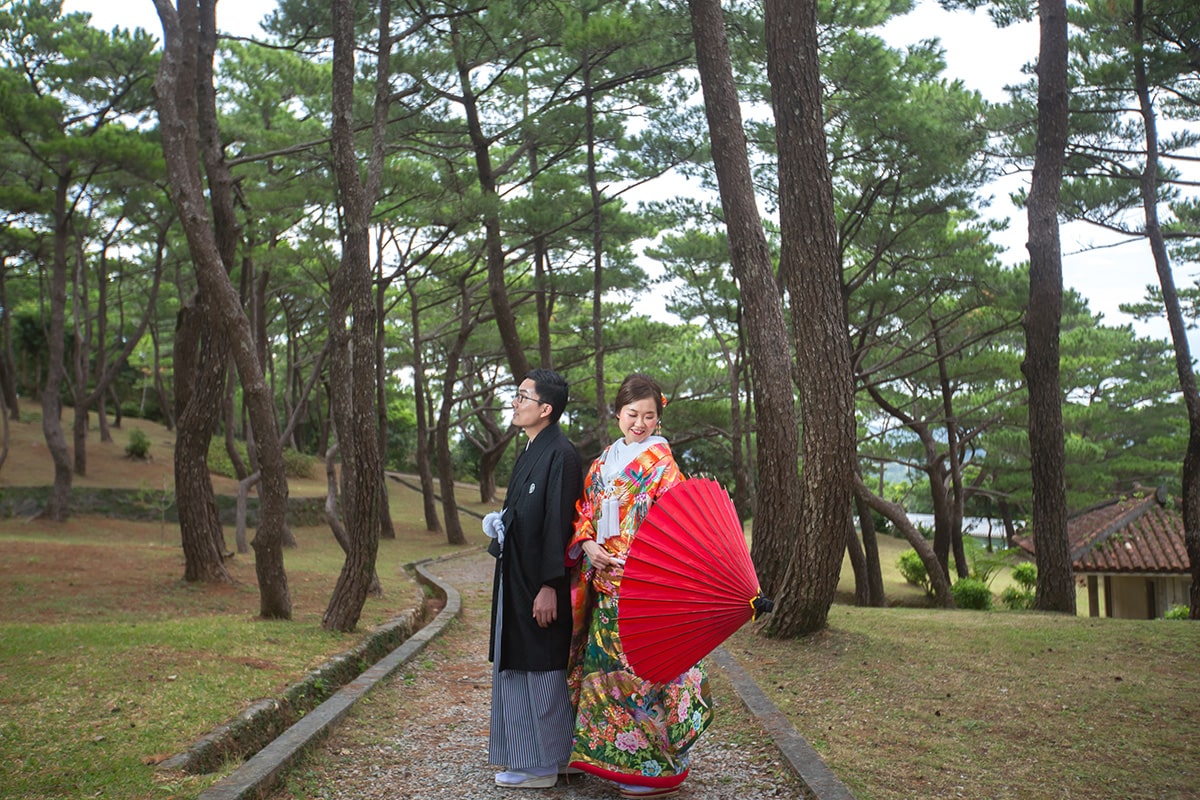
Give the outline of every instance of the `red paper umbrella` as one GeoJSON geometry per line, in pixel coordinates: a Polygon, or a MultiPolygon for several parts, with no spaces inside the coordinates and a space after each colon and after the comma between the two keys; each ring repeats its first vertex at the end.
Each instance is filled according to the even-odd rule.
{"type": "Polygon", "coordinates": [[[736,511],[726,491],[712,479],[688,479],[671,488],[654,504],[639,527],[626,559],[618,607],[619,634],[627,659],[638,677],[657,683],[672,681],[709,653],[747,621],[770,610],[771,601],[763,598],[736,511]]]}

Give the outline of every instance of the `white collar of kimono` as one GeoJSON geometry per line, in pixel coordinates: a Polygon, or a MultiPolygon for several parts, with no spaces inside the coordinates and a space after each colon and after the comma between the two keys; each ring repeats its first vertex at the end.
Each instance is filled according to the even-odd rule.
{"type": "Polygon", "coordinates": [[[609,482],[619,476],[625,469],[627,465],[647,449],[656,444],[664,444],[668,441],[664,437],[656,435],[652,435],[640,442],[626,443],[623,437],[616,440],[608,449],[601,467],[601,475],[605,482],[609,482]]]}

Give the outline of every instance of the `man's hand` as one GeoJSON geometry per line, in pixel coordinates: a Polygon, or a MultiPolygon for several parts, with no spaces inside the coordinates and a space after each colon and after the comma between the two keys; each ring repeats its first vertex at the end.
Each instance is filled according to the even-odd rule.
{"type": "Polygon", "coordinates": [[[533,605],[533,615],[539,626],[545,628],[557,619],[557,593],[553,587],[543,585],[535,598],[533,605]]]}

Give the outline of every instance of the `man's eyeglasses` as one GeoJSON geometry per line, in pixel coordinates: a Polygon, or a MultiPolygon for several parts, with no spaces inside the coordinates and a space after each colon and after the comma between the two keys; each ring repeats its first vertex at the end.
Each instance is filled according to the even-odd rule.
{"type": "Polygon", "coordinates": [[[544,403],[544,402],[532,396],[519,391],[517,391],[513,398],[513,404],[517,406],[523,405],[527,401],[531,401],[540,405],[544,403]]]}

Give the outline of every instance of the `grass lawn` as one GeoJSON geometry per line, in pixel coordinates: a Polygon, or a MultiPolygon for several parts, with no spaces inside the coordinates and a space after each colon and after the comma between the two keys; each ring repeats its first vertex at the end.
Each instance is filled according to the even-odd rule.
{"type": "MultiPolygon", "coordinates": [[[[425,532],[420,502],[411,490],[390,483],[396,539],[381,541],[377,569],[385,595],[367,600],[357,634],[332,634],[319,624],[342,564],[342,553],[327,528],[294,528],[298,547],[284,551],[294,618],[290,621],[261,621],[252,554],[235,556],[228,565],[237,582],[227,586],[192,586],[181,581],[184,565],[177,526],[78,516],[62,524],[22,519],[0,520],[0,761],[0,798],[192,798],[220,776],[166,775],[152,765],[187,748],[195,739],[231,719],[254,700],[275,696],[330,658],[355,646],[366,632],[422,603],[422,591],[402,569],[405,563],[458,550],[446,544],[444,536],[425,532]]],[[[171,488],[173,434],[141,420],[128,420],[111,443],[100,443],[94,431],[88,449],[89,478],[75,480],[75,487],[171,488]],[[123,456],[131,426],[150,433],[152,461],[134,461],[123,456]]],[[[37,420],[12,423],[9,456],[0,471],[0,488],[50,483],[53,474],[37,420]]],[[[293,495],[321,494],[324,480],[293,481],[293,495]]],[[[459,501],[478,510],[477,491],[467,487],[459,501]]],[[[214,477],[217,492],[235,493],[234,481],[214,477]]],[[[472,547],[487,541],[471,527],[472,547]]]]}
{"type": "MultiPolygon", "coordinates": [[[[880,543],[889,609],[860,609],[844,603],[854,584],[847,564],[827,630],[796,641],[772,641],[744,627],[726,645],[860,800],[903,798],[1200,798],[1200,626],[1185,622],[1071,618],[1033,613],[946,611],[923,607],[922,592],[899,578],[894,562],[907,543],[884,537],[880,543]]],[[[84,797],[130,800],[194,797],[221,776],[167,776],[153,767],[257,699],[274,696],[332,655],[350,648],[361,636],[325,633],[319,623],[341,564],[341,552],[325,528],[297,528],[298,547],[284,554],[295,619],[287,622],[260,621],[252,556],[236,556],[230,564],[238,583],[219,587],[184,585],[178,529],[167,525],[78,517],[60,525],[12,518],[0,524],[0,798],[43,800],[84,797]]],[[[402,568],[405,563],[454,551],[441,536],[424,531],[419,496],[394,482],[390,487],[397,539],[381,542],[378,572],[386,593],[368,601],[359,629],[366,630],[412,608],[421,593],[402,568]]],[[[128,432],[114,431],[114,444],[89,443],[89,477],[75,485],[170,486],[170,434],[150,425],[153,462],[132,462],[122,457],[128,432]]],[[[40,423],[15,423],[9,459],[0,470],[0,487],[50,482],[49,456],[38,445],[40,423]]],[[[478,511],[477,492],[465,486],[458,499],[478,511]]],[[[315,480],[295,492],[319,494],[324,481],[315,480]]],[[[482,534],[469,524],[470,546],[483,544],[482,534]]]]}

